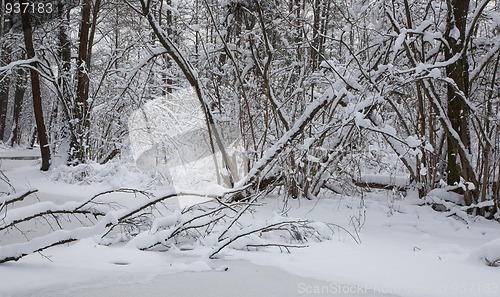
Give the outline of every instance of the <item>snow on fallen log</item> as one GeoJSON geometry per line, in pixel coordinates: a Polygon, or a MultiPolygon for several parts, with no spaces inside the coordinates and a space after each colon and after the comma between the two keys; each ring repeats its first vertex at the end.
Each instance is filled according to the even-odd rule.
{"type": "Polygon", "coordinates": [[[391,190],[393,189],[404,190],[408,188],[411,182],[410,177],[408,176],[400,176],[378,175],[363,175],[357,180],[353,179],[353,182],[356,186],[363,187],[391,190]]]}
{"type": "Polygon", "coordinates": [[[81,208],[82,204],[74,201],[69,202],[59,205],[50,201],[46,201],[23,207],[12,209],[6,212],[6,213],[0,221],[0,231],[6,229],[22,222],[28,221],[32,219],[46,215],[67,214],[91,214],[95,216],[104,216],[109,209],[109,207],[105,207],[102,205],[94,205],[91,207],[81,208]]]}
{"type": "MultiPolygon", "coordinates": [[[[56,214],[90,214],[104,216],[95,225],[88,227],[81,227],[70,230],[57,230],[47,235],[35,238],[23,243],[17,243],[0,247],[0,263],[11,261],[16,261],[30,254],[42,251],[51,247],[98,235],[103,237],[110,233],[118,224],[133,221],[136,216],[140,216],[147,209],[172,198],[180,196],[199,196],[208,197],[211,195],[206,195],[194,193],[178,193],[174,191],[160,197],[146,200],[128,208],[124,208],[117,210],[111,210],[109,206],[105,203],[94,203],[95,198],[111,192],[130,192],[130,188],[125,190],[110,191],[98,194],[86,201],[82,202],[68,202],[62,205],[58,205],[52,202],[42,202],[31,205],[10,210],[5,216],[0,224],[0,231],[21,222],[48,215],[56,214]]],[[[158,228],[168,223],[164,220],[160,220],[156,223],[158,228]]]]}
{"type": "Polygon", "coordinates": [[[461,206],[465,204],[464,198],[463,195],[461,195],[445,188],[437,188],[432,190],[426,195],[430,197],[435,197],[447,202],[450,202],[456,205],[460,205],[461,206]]]}
{"type": "Polygon", "coordinates": [[[22,192],[5,196],[0,197],[0,210],[1,210],[7,205],[24,200],[24,198],[25,198],[32,194],[37,192],[39,190],[34,189],[30,189],[22,192]]]}
{"type": "Polygon", "coordinates": [[[452,216],[454,215],[459,218],[463,220],[469,226],[471,222],[469,217],[467,213],[463,210],[462,210],[461,206],[455,203],[444,200],[437,196],[436,196],[429,195],[424,198],[424,202],[433,205],[442,205],[445,209],[447,212],[448,216],[452,216]]]}
{"type": "Polygon", "coordinates": [[[71,230],[58,230],[44,236],[38,237],[24,243],[18,243],[5,246],[0,246],[0,263],[4,263],[10,261],[16,261],[30,254],[42,251],[46,249],[54,246],[72,242],[77,240],[91,237],[102,234],[107,230],[107,226],[118,223],[117,222],[116,212],[110,212],[94,226],[88,227],[82,227],[71,230]]]}
{"type": "MultiPolygon", "coordinates": [[[[36,203],[31,205],[5,210],[3,214],[0,217],[0,231],[4,230],[17,224],[48,215],[69,214],[67,215],[86,214],[90,214],[97,218],[99,216],[104,216],[111,208],[105,203],[96,203],[95,200],[99,197],[112,193],[126,193],[141,194],[147,197],[149,194],[145,192],[132,189],[123,188],[123,189],[114,190],[102,192],[83,202],[70,201],[60,205],[50,201],[36,203]]],[[[22,200],[29,195],[38,191],[39,190],[29,190],[18,194],[2,197],[5,205],[22,200]]],[[[2,205],[0,211],[4,210],[2,205]]]]}

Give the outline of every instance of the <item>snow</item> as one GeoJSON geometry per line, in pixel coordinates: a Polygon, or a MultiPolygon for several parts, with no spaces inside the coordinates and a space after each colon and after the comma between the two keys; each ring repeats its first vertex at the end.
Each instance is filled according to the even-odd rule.
{"type": "Polygon", "coordinates": [[[433,151],[434,153],[434,149],[433,147],[430,143],[426,143],[424,147],[425,147],[426,150],[432,153],[433,151]]]}
{"type": "Polygon", "coordinates": [[[409,147],[414,148],[419,147],[422,143],[423,142],[416,137],[414,136],[408,136],[405,140],[409,147]]]}
{"type": "MultiPolygon", "coordinates": [[[[210,136],[206,127],[205,116],[192,89],[188,88],[176,91],[165,98],[161,97],[151,100],[131,115],[128,124],[130,135],[130,142],[136,168],[165,179],[167,184],[181,184],[189,188],[201,189],[208,186],[212,186],[217,179],[212,150],[210,136]]],[[[238,139],[239,135],[238,128],[234,125],[234,121],[227,120],[226,132],[221,138],[221,145],[228,154],[233,154],[235,162],[241,162],[241,158],[238,152],[238,139]]],[[[216,159],[221,159],[222,153],[216,143],[215,148],[216,159]]],[[[215,125],[210,127],[214,131],[215,125]]]]}
{"type": "Polygon", "coordinates": [[[179,210],[176,210],[173,215],[168,216],[155,219],[152,226],[150,231],[151,233],[155,233],[161,228],[169,227],[173,226],[178,223],[181,222],[181,214],[179,210]]]}
{"type": "Polygon", "coordinates": [[[394,44],[393,49],[393,53],[394,53],[391,58],[391,62],[393,62],[395,58],[396,54],[400,49],[405,41],[407,36],[407,31],[406,29],[402,29],[397,38],[394,44]]]}
{"type": "Polygon", "coordinates": [[[474,251],[471,255],[469,259],[473,261],[477,261],[480,263],[484,263],[491,266],[500,266],[500,238],[493,240],[482,245],[474,251]]]}
{"type": "MultiPolygon", "coordinates": [[[[43,296],[107,297],[112,296],[149,296],[153,297],[174,296],[204,296],[209,297],[232,296],[236,294],[243,297],[260,296],[266,297],[285,296],[304,296],[298,290],[300,284],[311,286],[329,286],[329,283],[293,275],[274,267],[257,265],[242,260],[228,261],[223,265],[217,261],[207,263],[203,261],[187,263],[179,263],[172,259],[130,253],[129,257],[134,256],[137,260],[126,265],[103,263],[95,268],[85,265],[77,272],[73,272],[66,267],[62,266],[53,267],[53,273],[68,280],[71,285],[48,286],[43,288],[25,290],[26,293],[6,291],[6,297],[43,296]],[[154,263],[147,265],[138,265],[139,261],[154,263]],[[78,278],[86,279],[77,283],[71,282],[78,278]]],[[[37,282],[50,282],[43,274],[49,267],[42,265],[34,265],[30,268],[35,272],[42,274],[37,282]]],[[[362,296],[342,294],[341,296],[362,296]]],[[[21,276],[18,271],[15,275],[21,276]]]]}
{"type": "Polygon", "coordinates": [[[387,185],[394,185],[400,187],[404,187],[409,185],[410,183],[410,177],[406,175],[397,175],[393,176],[379,175],[367,174],[363,174],[360,178],[359,182],[369,183],[373,183],[387,185]]]}
{"type": "Polygon", "coordinates": [[[429,73],[428,76],[429,77],[435,79],[440,78],[441,76],[441,71],[437,68],[432,69],[429,73]]]}
{"type": "Polygon", "coordinates": [[[422,167],[420,170],[420,175],[424,176],[427,175],[427,168],[426,167],[422,167]]]}
{"type": "Polygon", "coordinates": [[[130,132],[131,148],[138,167],[144,170],[151,170],[162,164],[171,163],[173,161],[180,162],[182,157],[190,159],[190,154],[199,155],[201,150],[205,151],[209,149],[205,140],[209,134],[203,132],[204,122],[204,117],[201,109],[197,104],[196,98],[192,89],[176,91],[167,98],[159,98],[149,101],[142,107],[131,115],[128,123],[130,132]],[[197,145],[186,146],[184,142],[187,140],[191,144],[196,143],[197,145]],[[195,135],[200,139],[191,139],[195,135]],[[191,138],[183,137],[187,135],[191,138]],[[184,155],[180,155],[181,151],[184,155]]]}
{"type": "Polygon", "coordinates": [[[0,197],[0,206],[4,206],[6,204],[16,201],[20,200],[24,196],[30,192],[33,191],[35,191],[35,189],[30,189],[19,193],[17,193],[10,195],[0,197]]]}
{"type": "Polygon", "coordinates": [[[44,201],[46,202],[41,202],[31,205],[17,208],[9,210],[2,218],[2,222],[6,225],[10,225],[11,223],[24,218],[28,217],[33,216],[40,213],[63,211],[70,211],[75,209],[81,204],[73,201],[60,205],[56,204],[50,201],[44,201]]]}
{"type": "MultiPolygon", "coordinates": [[[[313,243],[306,249],[295,250],[290,254],[275,256],[273,252],[257,253],[234,252],[235,256],[245,258],[258,264],[277,265],[292,273],[298,273],[326,281],[336,280],[341,283],[376,288],[404,296],[497,296],[492,292],[485,292],[487,286],[498,285],[498,271],[491,270],[479,263],[469,263],[468,258],[477,245],[474,240],[483,242],[499,233],[497,223],[483,225],[483,222],[467,226],[463,223],[435,212],[429,209],[415,206],[411,202],[395,201],[393,208],[399,210],[388,216],[384,211],[385,207],[381,203],[385,197],[375,197],[365,201],[367,209],[367,221],[361,231],[362,244],[357,245],[340,232],[336,233],[336,239],[320,243],[313,243]],[[455,293],[452,288],[462,283],[476,283],[481,288],[468,288],[455,293]]],[[[354,207],[349,215],[356,216],[356,199],[344,199],[340,201],[325,200],[310,203],[315,204],[314,209],[306,215],[310,217],[340,220],[338,216],[346,216],[345,209],[349,206],[354,207]]],[[[294,214],[300,210],[295,206],[288,212],[294,214]]]]}
{"type": "Polygon", "coordinates": [[[458,28],[457,27],[453,27],[450,31],[449,36],[454,39],[458,41],[460,37],[460,32],[458,28]]]}
{"type": "Polygon", "coordinates": [[[452,202],[459,205],[464,205],[464,199],[463,195],[458,194],[449,190],[445,188],[437,188],[430,191],[427,196],[432,197],[436,197],[440,199],[445,201],[452,202]]]}
{"type": "Polygon", "coordinates": [[[423,41],[426,42],[433,42],[433,40],[437,39],[441,39],[442,37],[442,33],[440,32],[425,32],[424,34],[423,41]]]}
{"type": "MultiPolygon", "coordinates": [[[[267,224],[299,219],[315,221],[310,226],[322,237],[321,241],[309,240],[306,248],[290,249],[290,253],[275,247],[246,248],[246,243],[255,243],[262,239],[254,235],[242,237],[219,255],[219,259],[208,259],[214,247],[209,242],[192,244],[191,249],[179,242],[162,252],[140,251],[137,246],[143,245],[153,236],[162,236],[180,221],[179,209],[211,199],[203,196],[186,195],[170,206],[173,211],[154,221],[153,226],[136,237],[135,244],[119,244],[103,245],[99,235],[107,222],[115,222],[124,212],[115,212],[104,218],[94,227],[83,227],[74,221],[70,230],[46,235],[46,228],[40,223],[21,227],[29,229],[28,237],[37,239],[24,246],[25,239],[13,229],[0,234],[0,254],[8,250],[23,253],[36,249],[37,241],[46,241],[51,236],[60,240],[77,237],[82,239],[72,243],[55,247],[27,256],[19,261],[0,264],[1,297],[54,296],[164,296],[168,292],[168,296],[302,296],[306,295],[365,296],[407,296],[424,297],[499,296],[499,268],[487,266],[500,257],[500,229],[497,222],[479,218],[465,222],[449,212],[436,212],[410,190],[406,196],[389,191],[376,191],[363,193],[363,198],[325,194],[317,200],[290,200],[285,203],[281,197],[271,194],[260,201],[261,206],[240,223],[255,229],[267,224]]],[[[98,193],[126,185],[132,180],[145,182],[135,184],[149,189],[159,196],[178,191],[164,185],[146,182],[151,177],[137,170],[121,175],[129,165],[110,164],[100,168],[104,182],[92,179],[71,183],[53,176],[54,172],[45,173],[38,171],[38,160],[16,160],[1,163],[0,168],[10,180],[17,193],[38,188],[36,199],[30,196],[19,202],[18,212],[32,213],[50,207],[69,208],[82,203],[98,193]],[[119,177],[111,184],[113,173],[119,177]]],[[[100,201],[118,200],[126,205],[141,205],[149,202],[148,198],[125,193],[113,193],[99,197],[100,201]]],[[[408,176],[385,176],[372,174],[364,177],[365,181],[406,185],[408,176]]],[[[461,196],[445,188],[431,191],[428,195],[439,201],[460,201],[461,196]]],[[[223,194],[228,189],[214,185],[203,188],[200,193],[223,194]]],[[[6,218],[17,216],[14,208],[10,208],[6,218]]],[[[14,194],[0,197],[6,201],[20,194],[14,194]]],[[[225,236],[239,236],[234,232],[225,236]]],[[[54,171],[70,170],[58,168],[54,171]]]]}
{"type": "Polygon", "coordinates": [[[242,188],[258,174],[261,170],[265,168],[275,155],[282,151],[287,143],[295,138],[305,126],[309,118],[314,116],[320,109],[323,106],[327,103],[333,102],[337,102],[348,92],[344,87],[337,91],[330,87],[328,90],[324,92],[320,99],[313,101],[306,109],[303,114],[289,130],[275,143],[268,149],[264,153],[263,157],[253,165],[248,174],[235,184],[235,188],[242,188]]]}

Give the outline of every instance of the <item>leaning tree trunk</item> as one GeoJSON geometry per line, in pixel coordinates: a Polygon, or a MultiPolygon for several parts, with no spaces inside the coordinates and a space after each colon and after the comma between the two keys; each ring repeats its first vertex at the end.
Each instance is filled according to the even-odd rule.
{"type": "Polygon", "coordinates": [[[174,43],[172,39],[163,29],[155,18],[151,10],[151,1],[141,0],[140,3],[142,9],[142,13],[152,28],[154,33],[169,55],[181,70],[190,85],[194,88],[205,115],[205,120],[209,135],[209,140],[212,152],[216,152],[216,146],[220,150],[224,164],[225,164],[229,174],[229,179],[231,182],[231,186],[233,186],[235,176],[237,176],[235,171],[231,168],[229,158],[226,150],[223,144],[221,136],[216,125],[214,117],[210,108],[210,104],[204,90],[199,78],[198,73],[194,68],[192,64],[174,43]]]}
{"type": "MultiPolygon", "coordinates": [[[[37,132],[41,153],[42,160],[41,171],[48,171],[50,164],[50,150],[44,120],[41,95],[40,80],[39,75],[36,69],[37,65],[37,62],[31,62],[32,66],[30,70],[31,83],[33,100],[33,106],[35,117],[37,132]]],[[[23,31],[27,55],[28,59],[32,59],[36,57],[33,43],[32,34],[33,35],[29,13],[22,12],[21,10],[23,31]]],[[[23,3],[27,3],[27,1],[23,1],[23,3]]]]}

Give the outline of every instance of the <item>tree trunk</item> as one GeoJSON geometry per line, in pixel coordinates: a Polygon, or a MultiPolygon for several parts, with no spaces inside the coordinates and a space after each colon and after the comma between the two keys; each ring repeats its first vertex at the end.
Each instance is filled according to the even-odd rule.
{"type": "Polygon", "coordinates": [[[12,146],[15,144],[20,144],[20,129],[19,125],[20,121],[20,114],[21,116],[23,102],[26,89],[26,81],[27,83],[26,76],[27,74],[25,69],[21,67],[17,71],[17,75],[16,88],[14,96],[14,104],[12,126],[12,130],[11,134],[9,138],[10,142],[9,145],[12,146]]]}
{"type": "Polygon", "coordinates": [[[313,71],[314,71],[318,68],[320,41],[321,36],[320,33],[320,27],[322,12],[321,13],[322,4],[322,0],[315,0],[313,10],[313,26],[312,30],[313,32],[311,54],[311,60],[313,71]]]}
{"type": "MultiPolygon", "coordinates": [[[[6,123],[8,107],[8,97],[10,89],[10,76],[8,75],[0,81],[0,141],[3,141],[5,135],[6,123]]],[[[11,50],[8,42],[1,41],[0,46],[0,66],[8,65],[11,61],[11,50]]],[[[3,16],[2,6],[0,9],[0,38],[5,37],[5,33],[9,31],[11,22],[6,22],[3,16]]]]}
{"type": "Polygon", "coordinates": [[[72,131],[69,158],[68,162],[75,165],[81,163],[85,163],[87,158],[87,150],[90,134],[90,111],[91,107],[89,102],[90,80],[89,75],[91,62],[91,58],[97,21],[97,17],[101,4],[101,0],[83,0],[81,16],[81,24],[80,28],[77,67],[77,80],[76,101],[73,107],[73,115],[75,124],[71,127],[72,131]]]}
{"type": "MultiPolygon", "coordinates": [[[[50,164],[50,153],[44,120],[41,95],[40,80],[39,75],[36,69],[37,63],[33,61],[30,72],[33,100],[33,107],[34,111],[39,143],[41,152],[42,161],[41,170],[46,172],[49,168],[50,164]]],[[[32,30],[30,18],[30,15],[21,11],[23,30],[23,32],[28,60],[36,57],[35,52],[32,37],[32,30]]],[[[27,3],[25,0],[23,3],[27,3]]]]}
{"type": "Polygon", "coordinates": [[[178,47],[174,44],[172,40],[160,26],[150,10],[149,2],[145,0],[140,1],[143,13],[143,14],[147,19],[159,41],[173,60],[177,64],[192,87],[194,88],[205,115],[206,124],[210,138],[212,153],[216,153],[215,144],[220,150],[223,161],[230,175],[229,177],[231,181],[234,181],[235,174],[229,166],[230,162],[225,147],[223,146],[222,139],[217,127],[204,90],[198,76],[198,72],[194,69],[192,64],[183,53],[179,51],[178,47]]]}
{"type": "MultiPolygon", "coordinates": [[[[6,76],[0,83],[0,143],[4,139],[6,127],[7,123],[8,103],[10,88],[10,76],[6,74],[6,76]]],[[[11,60],[7,57],[11,54],[6,50],[0,49],[0,60],[11,60]]],[[[11,61],[6,61],[9,62],[11,61]]]]}
{"type": "MultiPolygon", "coordinates": [[[[174,40],[175,42],[175,36],[173,36],[173,17],[171,8],[172,6],[172,0],[167,0],[168,9],[167,12],[167,32],[174,40]]],[[[167,77],[165,81],[166,85],[166,93],[170,95],[173,91],[173,83],[174,83],[171,77],[167,77]]],[[[171,59],[168,55],[164,55],[166,58],[167,65],[166,66],[171,69],[173,68],[172,65],[171,59]]]]}
{"type": "MultiPolygon", "coordinates": [[[[172,4],[172,0],[166,0],[167,9],[166,14],[166,31],[168,35],[175,41],[175,37],[173,33],[173,25],[172,4]]],[[[166,87],[162,90],[162,94],[164,97],[169,96],[173,93],[173,80],[169,74],[168,75],[166,71],[162,73],[163,84],[164,83],[166,87]]],[[[170,56],[166,54],[163,56],[165,63],[166,70],[168,69],[172,69],[173,67],[170,56]]],[[[160,25],[163,25],[162,13],[163,8],[160,8],[159,13],[160,14],[159,21],[160,25]]]]}
{"type": "MultiPolygon", "coordinates": [[[[448,0],[448,26],[446,32],[446,39],[451,49],[445,51],[445,58],[448,60],[457,54],[460,54],[459,59],[454,63],[446,67],[447,76],[454,81],[459,90],[458,92],[450,83],[447,88],[448,116],[453,128],[458,134],[466,149],[470,151],[470,136],[468,119],[469,115],[469,110],[461,95],[468,99],[469,95],[469,66],[467,53],[464,48],[468,12],[470,0],[448,0]]],[[[459,182],[461,177],[467,182],[471,182],[470,176],[474,174],[461,158],[456,148],[448,135],[448,148],[447,152],[448,164],[448,184],[452,185],[459,182]]],[[[477,196],[477,190],[470,191],[466,189],[465,194],[465,201],[468,206],[475,201],[472,200],[477,196]]],[[[475,184],[475,189],[480,185],[475,184]]]]}
{"type": "Polygon", "coordinates": [[[89,40],[89,36],[91,25],[92,0],[84,0],[83,2],[81,23],[79,40],[77,72],[77,82],[76,101],[73,107],[74,125],[72,128],[72,136],[68,163],[76,165],[80,163],[85,163],[85,159],[86,151],[85,152],[87,134],[88,132],[89,120],[87,115],[88,111],[89,85],[90,82],[88,74],[89,70],[89,58],[88,54],[89,40]]]}
{"type": "Polygon", "coordinates": [[[58,38],[59,44],[58,55],[62,62],[61,68],[62,72],[59,78],[59,85],[63,92],[64,100],[69,101],[69,92],[68,88],[67,81],[71,67],[71,42],[68,35],[67,31],[69,30],[69,9],[65,7],[61,2],[58,7],[62,24],[59,28],[59,33],[58,38]]]}
{"type": "MultiPolygon", "coordinates": [[[[69,122],[73,117],[71,108],[73,104],[73,93],[71,89],[73,83],[70,83],[71,77],[71,48],[72,44],[68,34],[69,31],[70,9],[65,3],[61,2],[58,5],[58,16],[61,22],[59,27],[58,38],[58,58],[60,59],[60,63],[58,71],[57,85],[59,102],[54,102],[52,110],[51,121],[51,126],[57,125],[62,122],[66,122],[70,124],[63,125],[57,130],[52,130],[52,137],[55,139],[63,139],[63,144],[71,143],[72,138],[76,140],[77,136],[73,128],[75,125],[69,122]],[[63,117],[59,114],[62,109],[63,113],[63,117]]],[[[62,145],[58,147],[54,143],[53,153],[64,157],[66,162],[70,161],[66,145],[62,145]]]]}

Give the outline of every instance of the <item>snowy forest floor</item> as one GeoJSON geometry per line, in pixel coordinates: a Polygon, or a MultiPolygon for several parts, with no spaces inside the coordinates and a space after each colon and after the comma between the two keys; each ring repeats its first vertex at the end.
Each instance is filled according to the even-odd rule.
{"type": "MultiPolygon", "coordinates": [[[[272,217],[274,213],[284,211],[291,217],[331,223],[345,228],[334,228],[334,239],[320,242],[309,242],[307,248],[293,249],[289,254],[273,247],[256,251],[227,249],[221,259],[212,260],[207,257],[210,247],[184,251],[172,249],[166,252],[148,252],[126,247],[110,247],[98,245],[90,238],[72,244],[51,248],[40,254],[34,254],[15,262],[0,264],[0,296],[122,296],[296,296],[500,296],[500,267],[487,267],[480,259],[484,252],[484,244],[500,239],[500,224],[477,217],[469,223],[448,214],[434,211],[430,206],[420,206],[420,201],[410,193],[405,197],[389,191],[365,192],[363,199],[330,194],[314,201],[290,200],[285,203],[280,195],[270,195],[261,201],[265,204],[254,213],[254,219],[263,221],[272,217]],[[350,234],[362,242],[357,244],[350,234]],[[360,227],[358,235],[354,227],[360,227]]],[[[59,203],[71,200],[82,200],[100,192],[121,187],[142,187],[144,178],[133,172],[126,172],[126,164],[114,165],[123,168],[111,170],[100,182],[72,183],[63,182],[60,176],[64,171],[58,168],[46,173],[38,171],[40,161],[30,160],[29,156],[37,156],[38,151],[16,151],[0,149],[0,168],[18,192],[28,189],[38,189],[37,199],[59,203]]],[[[14,230],[0,234],[0,246],[23,241],[22,235],[14,230]]],[[[31,226],[32,237],[45,226],[31,226]]],[[[162,192],[162,186],[157,186],[155,191],[162,192]]],[[[494,246],[500,250],[500,244],[494,246]]]]}

